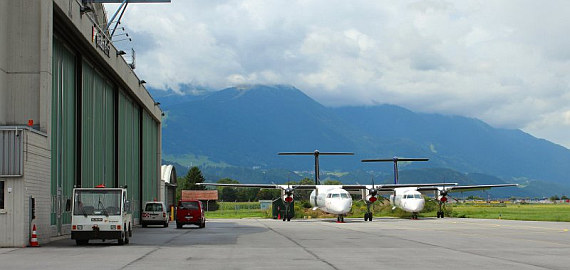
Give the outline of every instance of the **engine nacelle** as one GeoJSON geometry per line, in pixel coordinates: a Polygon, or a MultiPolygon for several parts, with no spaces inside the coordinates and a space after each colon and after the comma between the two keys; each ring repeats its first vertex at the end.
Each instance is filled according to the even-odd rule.
{"type": "Polygon", "coordinates": [[[293,201],[294,199],[293,200],[293,195],[285,195],[287,196],[283,196],[283,199],[284,201],[289,203],[293,201]]]}
{"type": "Polygon", "coordinates": [[[375,196],[367,195],[365,199],[367,203],[373,203],[377,201],[377,198],[375,196]]]}

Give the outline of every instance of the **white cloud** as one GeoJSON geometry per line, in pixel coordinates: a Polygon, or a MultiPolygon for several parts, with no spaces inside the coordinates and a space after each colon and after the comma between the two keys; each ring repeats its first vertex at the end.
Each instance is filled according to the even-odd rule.
{"type": "Polygon", "coordinates": [[[461,115],[479,118],[497,127],[520,128],[535,135],[570,147],[566,134],[570,124],[570,36],[567,32],[570,24],[570,1],[553,1],[546,4],[539,1],[376,1],[312,0],[272,1],[254,0],[197,1],[173,0],[171,4],[133,4],[128,7],[123,23],[134,39],[133,45],[137,51],[137,73],[154,87],[176,89],[181,83],[220,88],[243,83],[292,84],[326,105],[392,103],[418,111],[461,115]]]}

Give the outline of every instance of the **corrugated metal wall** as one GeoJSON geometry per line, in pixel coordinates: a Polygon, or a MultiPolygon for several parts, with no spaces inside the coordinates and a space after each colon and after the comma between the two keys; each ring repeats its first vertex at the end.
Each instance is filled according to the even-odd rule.
{"type": "Polygon", "coordinates": [[[23,172],[23,152],[22,135],[23,131],[21,129],[13,128],[7,129],[0,129],[0,177],[17,177],[22,176],[23,172]]]}
{"type": "Polygon", "coordinates": [[[159,196],[158,192],[160,191],[159,183],[160,179],[158,170],[159,166],[158,153],[158,123],[144,110],[142,116],[142,128],[143,134],[142,138],[143,142],[142,152],[143,184],[144,182],[142,197],[143,201],[147,201],[158,200],[159,196]]]}
{"type": "Polygon", "coordinates": [[[118,180],[119,186],[123,186],[128,185],[128,197],[133,208],[133,217],[139,218],[140,192],[140,133],[141,111],[138,105],[134,102],[121,90],[119,95],[118,118],[118,152],[118,180]]]}
{"type": "Polygon", "coordinates": [[[61,209],[62,202],[71,197],[72,189],[76,179],[76,100],[76,59],[74,54],[68,49],[56,38],[54,38],[53,47],[52,78],[52,116],[51,143],[52,147],[51,170],[51,193],[52,197],[51,218],[51,224],[56,226],[57,222],[58,213],[61,213],[61,221],[64,223],[70,223],[70,215],[61,209]]]}
{"type": "Polygon", "coordinates": [[[143,202],[158,199],[160,178],[159,135],[160,124],[131,97],[126,90],[117,88],[104,73],[89,62],[66,47],[62,41],[54,37],[53,47],[52,116],[51,142],[52,146],[51,213],[51,224],[61,231],[61,224],[70,224],[70,215],[64,211],[66,199],[70,198],[74,185],[78,184],[82,187],[94,187],[103,183],[106,187],[128,186],[128,193],[135,219],[140,217],[140,206],[143,202]]]}
{"type": "Polygon", "coordinates": [[[82,107],[82,119],[81,126],[82,130],[81,151],[82,155],[81,178],[81,187],[94,187],[98,185],[103,184],[108,187],[115,187],[115,144],[114,89],[107,79],[97,72],[88,62],[84,61],[82,68],[83,72],[82,107]]]}

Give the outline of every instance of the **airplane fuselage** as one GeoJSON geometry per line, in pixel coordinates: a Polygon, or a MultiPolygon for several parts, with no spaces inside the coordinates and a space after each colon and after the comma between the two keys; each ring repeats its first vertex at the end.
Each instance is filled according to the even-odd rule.
{"type": "Polygon", "coordinates": [[[352,198],[348,191],[343,189],[338,186],[334,186],[318,186],[317,189],[313,190],[310,195],[310,202],[313,207],[319,209],[324,212],[332,214],[340,215],[344,215],[348,213],[351,209],[352,205],[352,198]]]}
{"type": "Polygon", "coordinates": [[[425,200],[422,195],[422,194],[412,187],[413,188],[395,188],[394,193],[390,195],[390,202],[392,206],[397,207],[407,212],[413,213],[417,213],[423,210],[425,204],[425,200]]]}

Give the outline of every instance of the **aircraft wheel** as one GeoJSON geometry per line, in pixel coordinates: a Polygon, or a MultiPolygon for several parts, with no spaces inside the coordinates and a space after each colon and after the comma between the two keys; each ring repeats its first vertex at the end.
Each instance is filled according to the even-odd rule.
{"type": "Polygon", "coordinates": [[[371,212],[369,216],[369,221],[372,221],[373,217],[373,215],[371,212]]]}
{"type": "Polygon", "coordinates": [[[364,218],[365,221],[368,221],[368,213],[365,213],[364,218]]]}

